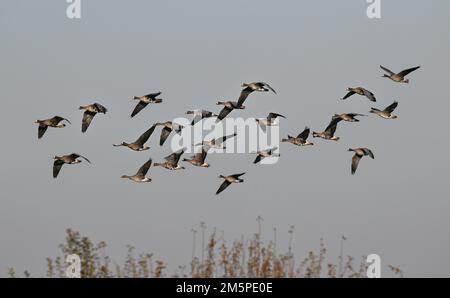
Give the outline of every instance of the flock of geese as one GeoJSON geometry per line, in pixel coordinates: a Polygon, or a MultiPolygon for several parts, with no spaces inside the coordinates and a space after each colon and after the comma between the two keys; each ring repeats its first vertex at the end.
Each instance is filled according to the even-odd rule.
{"type": "MultiPolygon", "coordinates": [[[[195,110],[187,111],[186,115],[193,115],[192,126],[206,118],[216,117],[218,123],[236,109],[246,109],[243,104],[249,95],[254,92],[277,92],[268,84],[263,82],[243,83],[243,88],[237,101],[220,101],[216,104],[224,106],[218,114],[205,110],[195,110]]],[[[118,144],[112,144],[116,147],[123,146],[135,151],[144,151],[151,148],[145,145],[150,137],[158,126],[162,127],[160,137],[160,147],[164,144],[172,132],[180,134],[184,126],[170,121],[162,123],[155,123],[134,141],[129,143],[124,141],[118,144]]],[[[209,148],[224,149],[227,139],[237,136],[235,133],[215,139],[202,141],[194,146],[201,146],[201,151],[190,158],[181,159],[194,166],[207,168],[211,166],[205,161],[209,148]]],[[[356,122],[360,121],[357,117],[367,115],[355,113],[334,114],[323,132],[312,132],[312,137],[335,141],[341,139],[335,133],[339,121],[356,122]]],[[[78,107],[84,111],[82,119],[81,131],[85,134],[96,114],[107,114],[107,108],[98,103],[78,107]]],[[[82,163],[81,158],[90,164],[89,159],[76,153],[54,157],[53,170],[53,177],[57,178],[63,165],[82,163]]],[[[138,102],[131,114],[131,118],[135,116],[150,104],[162,103],[161,92],[139,96],[134,96],[132,100],[137,100],[138,102]]],[[[63,128],[67,125],[63,122],[71,123],[67,118],[55,116],[49,119],[37,120],[38,128],[38,139],[42,138],[49,127],[56,128],[63,128]]],[[[153,166],[160,166],[170,170],[186,169],[178,163],[186,150],[182,150],[169,155],[160,163],[153,162],[153,166]]],[[[396,73],[380,65],[381,69],[386,72],[383,76],[397,83],[409,83],[409,79],[404,78],[410,73],[420,68],[420,66],[414,67],[396,73]]],[[[351,148],[347,150],[354,153],[351,163],[351,174],[355,174],[359,163],[362,157],[368,156],[374,159],[374,153],[368,148],[351,148]]],[[[123,175],[122,177],[138,183],[153,181],[146,175],[152,164],[151,158],[138,169],[135,175],[123,175]]],[[[310,134],[310,129],[306,126],[305,129],[295,137],[289,135],[281,140],[298,146],[315,145],[307,140],[310,134]]],[[[399,103],[395,101],[382,110],[372,107],[370,112],[384,119],[394,119],[398,118],[393,113],[399,103]]],[[[246,173],[239,173],[230,175],[219,175],[224,180],[215,194],[219,194],[231,184],[245,182],[241,177],[246,173]]],[[[373,102],[377,102],[374,94],[365,88],[359,87],[354,88],[350,87],[347,94],[341,99],[344,100],[356,94],[364,97],[373,102]]],[[[266,118],[255,119],[264,131],[266,126],[276,125],[276,118],[287,118],[281,114],[270,112],[266,118]]],[[[256,152],[255,164],[259,163],[263,158],[279,156],[275,151],[279,148],[275,147],[256,152]]]]}

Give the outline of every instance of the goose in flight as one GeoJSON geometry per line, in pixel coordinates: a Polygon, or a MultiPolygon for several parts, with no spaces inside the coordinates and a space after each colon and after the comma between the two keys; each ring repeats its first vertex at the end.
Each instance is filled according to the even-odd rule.
{"type": "Polygon", "coordinates": [[[348,87],[350,88],[347,88],[348,93],[341,99],[344,100],[355,94],[356,94],[367,97],[370,101],[375,102],[376,102],[376,99],[373,93],[364,88],[360,87],[355,87],[357,88],[348,87]]]}
{"type": "Polygon", "coordinates": [[[239,174],[235,174],[227,176],[219,175],[219,179],[220,178],[224,179],[224,181],[220,186],[216,193],[216,195],[220,193],[225,189],[232,183],[240,183],[244,182],[244,180],[240,178],[238,178],[246,173],[241,173],[239,174]]]}
{"type": "Polygon", "coordinates": [[[152,103],[161,103],[163,100],[159,98],[155,98],[161,94],[161,92],[156,92],[158,93],[153,93],[141,96],[135,96],[134,95],[133,100],[139,100],[139,101],[135,107],[131,115],[131,118],[135,116],[149,104],[152,103]]]}
{"type": "Polygon", "coordinates": [[[314,138],[317,137],[322,138],[328,140],[338,141],[340,138],[341,137],[334,136],[337,126],[337,124],[343,119],[339,118],[332,117],[332,119],[329,124],[323,132],[313,132],[312,134],[314,138]]]}
{"type": "Polygon", "coordinates": [[[82,132],[85,133],[90,125],[94,117],[97,113],[101,113],[106,114],[107,112],[107,108],[98,103],[88,105],[79,107],[80,110],[85,110],[82,121],[82,132]]]}
{"type": "Polygon", "coordinates": [[[118,144],[114,144],[112,145],[116,147],[123,146],[130,148],[131,150],[138,151],[142,151],[150,149],[150,147],[144,145],[148,140],[154,131],[156,127],[156,125],[154,124],[138,138],[135,142],[131,143],[121,142],[123,143],[118,144]]]}
{"type": "Polygon", "coordinates": [[[34,123],[39,124],[38,129],[38,139],[41,139],[44,135],[48,127],[61,128],[67,126],[63,123],[60,124],[60,122],[65,121],[67,121],[70,125],[71,123],[68,119],[58,116],[51,117],[53,118],[42,120],[36,120],[34,123]]]}
{"type": "Polygon", "coordinates": [[[213,117],[217,117],[218,115],[212,112],[205,110],[191,110],[186,112],[187,115],[192,115],[194,116],[192,121],[191,124],[193,126],[198,122],[203,119],[213,117]]]}
{"type": "Polygon", "coordinates": [[[344,121],[349,122],[359,122],[360,120],[354,117],[361,116],[367,116],[367,115],[355,113],[344,113],[342,114],[336,114],[332,117],[337,118],[339,118],[344,121]]]}
{"type": "Polygon", "coordinates": [[[202,142],[195,145],[196,146],[203,145],[207,152],[210,148],[219,149],[226,149],[225,145],[224,144],[227,139],[237,136],[237,133],[235,133],[231,135],[228,135],[218,138],[207,141],[203,140],[202,142]]]}
{"type": "Polygon", "coordinates": [[[136,174],[131,176],[127,175],[122,175],[121,178],[125,178],[131,180],[135,182],[141,183],[146,182],[150,182],[153,180],[150,178],[145,176],[147,173],[151,165],[152,161],[151,157],[149,160],[140,167],[136,174]]]}
{"type": "Polygon", "coordinates": [[[245,109],[245,106],[238,104],[238,102],[232,101],[220,101],[215,105],[222,105],[224,106],[222,110],[220,112],[218,117],[217,118],[216,122],[218,122],[224,119],[229,113],[235,109],[245,109]]]}
{"type": "Polygon", "coordinates": [[[353,149],[351,148],[347,150],[350,151],[355,152],[355,153],[352,159],[351,168],[351,173],[352,175],[355,174],[357,168],[360,160],[363,156],[369,156],[373,159],[374,159],[374,155],[372,151],[370,149],[366,148],[359,148],[353,149]]]}
{"type": "Polygon", "coordinates": [[[266,92],[271,91],[276,94],[276,92],[269,84],[262,82],[255,82],[251,83],[243,83],[241,86],[245,88],[241,91],[238,101],[238,106],[241,106],[247,98],[252,92],[266,92]]]}
{"type": "Polygon", "coordinates": [[[257,155],[253,163],[256,164],[260,162],[263,158],[272,157],[280,157],[280,154],[275,152],[278,148],[279,147],[274,147],[269,149],[258,151],[256,153],[257,155]]]}
{"type": "Polygon", "coordinates": [[[163,126],[160,137],[160,146],[162,146],[165,142],[168,137],[173,130],[175,130],[176,133],[180,134],[182,129],[185,127],[181,125],[173,122],[171,121],[166,121],[168,122],[160,123],[155,123],[156,126],[163,126]]]}
{"type": "Polygon", "coordinates": [[[310,133],[310,129],[308,127],[304,127],[306,128],[296,137],[293,137],[289,135],[287,139],[286,138],[282,139],[282,142],[288,142],[298,146],[314,145],[313,143],[307,140],[308,137],[310,133]]]}
{"type": "Polygon", "coordinates": [[[178,163],[182,154],[184,153],[184,149],[178,152],[175,152],[164,158],[165,160],[164,162],[160,163],[154,163],[154,166],[160,166],[170,170],[174,170],[185,169],[185,167],[179,165],[178,163]]]}
{"type": "Polygon", "coordinates": [[[380,65],[380,68],[384,70],[387,74],[385,74],[381,77],[385,77],[390,79],[395,82],[404,83],[409,83],[409,79],[405,79],[405,76],[414,71],[420,68],[420,66],[417,66],[412,68],[406,69],[398,73],[395,73],[389,69],[380,65]]]}
{"type": "Polygon", "coordinates": [[[78,159],[81,158],[90,163],[90,162],[87,158],[80,155],[76,153],[72,153],[72,154],[61,156],[56,156],[52,159],[54,159],[53,168],[53,177],[56,179],[61,169],[64,164],[74,164],[81,163],[82,161],[78,159]]]}
{"type": "Polygon", "coordinates": [[[184,158],[183,161],[189,162],[191,164],[195,166],[207,168],[211,165],[205,162],[205,160],[207,155],[207,151],[202,147],[201,152],[198,153],[193,156],[189,159],[184,158]]]}
{"type": "Polygon", "coordinates": [[[395,102],[388,106],[383,110],[381,110],[372,107],[370,113],[373,113],[385,119],[395,119],[399,117],[397,116],[392,114],[392,113],[396,108],[398,106],[398,102],[397,101],[393,101],[395,102]]]}

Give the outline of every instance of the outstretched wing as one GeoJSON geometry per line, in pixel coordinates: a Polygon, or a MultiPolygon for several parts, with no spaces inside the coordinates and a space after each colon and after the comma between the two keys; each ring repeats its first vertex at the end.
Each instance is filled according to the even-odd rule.
{"type": "Polygon", "coordinates": [[[403,76],[403,77],[416,70],[420,68],[420,66],[416,66],[418,67],[414,67],[412,68],[406,69],[400,72],[398,75],[403,76]]]}
{"type": "Polygon", "coordinates": [[[357,168],[360,160],[361,158],[362,157],[356,154],[355,153],[352,159],[351,168],[351,173],[352,175],[355,174],[357,168]]]}
{"type": "Polygon", "coordinates": [[[48,127],[49,126],[40,124],[38,127],[38,139],[41,139],[45,133],[48,127]]]}
{"type": "Polygon", "coordinates": [[[60,124],[58,123],[64,120],[68,122],[70,125],[71,123],[68,119],[58,116],[54,116],[51,120],[51,122],[55,124],[55,125],[60,124]]]}
{"type": "Polygon", "coordinates": [[[82,132],[85,133],[90,125],[93,119],[96,114],[97,113],[86,111],[85,111],[83,115],[82,124],[82,132]]]}
{"type": "Polygon", "coordinates": [[[245,172],[243,173],[236,174],[230,175],[233,177],[237,179],[241,176],[245,174],[245,172]]]}
{"type": "Polygon", "coordinates": [[[131,117],[133,117],[137,114],[148,105],[148,103],[141,101],[139,101],[137,105],[135,107],[131,115],[131,117]]]}
{"type": "Polygon", "coordinates": [[[154,131],[156,127],[156,125],[154,124],[137,139],[135,143],[142,145],[144,145],[147,141],[154,131]]]}
{"type": "Polygon", "coordinates": [[[396,101],[390,105],[383,110],[390,113],[392,113],[398,105],[398,102],[396,101]]]}
{"type": "Polygon", "coordinates": [[[271,90],[273,93],[277,94],[275,90],[268,84],[263,82],[261,82],[264,86],[271,90]]]}
{"type": "Polygon", "coordinates": [[[158,96],[161,95],[162,92],[155,92],[157,93],[153,93],[145,95],[145,97],[149,98],[154,99],[158,96]]]}
{"type": "Polygon", "coordinates": [[[248,87],[246,87],[241,91],[237,104],[239,106],[241,106],[249,95],[250,94],[253,92],[252,88],[248,87]]]}
{"type": "Polygon", "coordinates": [[[57,178],[58,175],[64,163],[63,161],[59,160],[55,160],[53,164],[53,177],[56,178],[57,178]]]}
{"type": "Polygon", "coordinates": [[[270,119],[276,118],[279,117],[286,118],[286,117],[280,114],[271,112],[269,113],[267,118],[270,119]]]}
{"type": "Polygon", "coordinates": [[[221,120],[225,118],[232,110],[233,109],[230,109],[225,106],[220,112],[218,117],[216,118],[219,120],[221,120]]]}
{"type": "Polygon", "coordinates": [[[230,185],[231,183],[226,180],[220,185],[220,186],[218,190],[216,191],[216,195],[220,193],[230,185]]]}
{"type": "Polygon", "coordinates": [[[150,158],[149,160],[140,167],[136,175],[140,175],[145,176],[147,173],[152,163],[152,159],[150,158]]]}
{"type": "Polygon", "coordinates": [[[365,89],[364,88],[364,92],[363,90],[365,96],[371,101],[373,102],[377,102],[376,101],[375,95],[371,92],[365,89]]]}
{"type": "Polygon", "coordinates": [[[88,162],[89,163],[91,163],[90,160],[85,157],[81,155],[76,153],[73,153],[69,156],[74,159],[81,158],[88,162]]]}
{"type": "Polygon", "coordinates": [[[255,159],[253,163],[256,164],[260,162],[262,159],[264,157],[258,154],[255,159]]]}
{"type": "Polygon", "coordinates": [[[363,150],[365,153],[365,154],[369,156],[373,159],[374,159],[374,155],[372,151],[371,150],[367,148],[363,148],[363,150]]]}
{"type": "Polygon", "coordinates": [[[223,143],[228,139],[233,137],[237,135],[235,132],[234,134],[221,137],[216,139],[215,142],[216,145],[219,145],[223,143]]]}
{"type": "Polygon", "coordinates": [[[165,125],[162,129],[160,137],[160,146],[162,146],[170,134],[172,130],[172,129],[166,126],[165,125]]]}
{"type": "Polygon", "coordinates": [[[202,147],[202,148],[201,152],[200,152],[196,154],[195,153],[194,159],[202,163],[204,163],[205,160],[207,155],[207,151],[202,147]]]}
{"type": "Polygon", "coordinates": [[[301,140],[306,140],[308,137],[310,133],[310,129],[307,127],[305,127],[304,131],[300,133],[297,137],[298,138],[303,139],[301,140]]]}
{"type": "Polygon", "coordinates": [[[383,69],[383,70],[391,75],[394,75],[395,73],[389,69],[381,65],[380,64],[380,68],[383,69]]]}
{"type": "Polygon", "coordinates": [[[180,152],[175,152],[171,154],[170,155],[165,157],[165,160],[174,165],[178,164],[179,160],[181,156],[184,152],[184,150],[180,152]]]}
{"type": "Polygon", "coordinates": [[[344,100],[351,96],[355,94],[355,92],[354,91],[350,91],[341,99],[344,100]]]}
{"type": "Polygon", "coordinates": [[[342,120],[340,117],[333,117],[331,121],[327,127],[326,127],[325,131],[331,133],[329,134],[334,135],[335,132],[337,127],[338,122],[342,120]]]}
{"type": "Polygon", "coordinates": [[[98,113],[101,113],[106,114],[108,110],[107,109],[107,108],[102,105],[98,103],[94,103],[94,107],[95,106],[98,113]]]}

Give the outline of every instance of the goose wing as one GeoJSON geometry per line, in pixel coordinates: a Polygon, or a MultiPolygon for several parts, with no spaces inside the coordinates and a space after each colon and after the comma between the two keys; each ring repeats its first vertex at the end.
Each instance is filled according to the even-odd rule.
{"type": "Polygon", "coordinates": [[[235,132],[234,134],[230,135],[228,135],[215,139],[215,144],[218,145],[222,144],[223,143],[228,139],[233,137],[237,135],[235,132]]]}
{"type": "Polygon", "coordinates": [[[416,70],[420,68],[420,66],[416,66],[418,67],[414,67],[412,68],[406,69],[400,72],[399,73],[398,75],[403,77],[416,70]]]}
{"type": "Polygon", "coordinates": [[[373,159],[374,159],[374,155],[372,151],[370,149],[366,148],[362,148],[363,152],[364,150],[365,155],[367,155],[371,157],[373,159]]]}
{"type": "Polygon", "coordinates": [[[137,139],[135,143],[142,145],[143,145],[147,142],[149,138],[152,134],[154,131],[156,127],[156,125],[154,124],[137,139]]]}
{"type": "Polygon", "coordinates": [[[361,158],[362,157],[357,154],[354,154],[352,158],[351,169],[351,173],[352,175],[355,174],[357,168],[360,160],[361,158]]]}
{"type": "Polygon", "coordinates": [[[205,160],[207,155],[207,151],[202,147],[202,148],[201,152],[200,152],[196,154],[195,153],[194,159],[202,163],[204,163],[205,160]]]}
{"type": "Polygon", "coordinates": [[[55,160],[53,164],[53,177],[56,178],[57,178],[58,175],[64,163],[62,160],[55,160]]]}
{"type": "Polygon", "coordinates": [[[60,122],[64,120],[68,122],[70,125],[71,123],[68,119],[58,116],[54,116],[54,117],[49,120],[53,123],[52,124],[56,125],[60,123],[60,122]]]}
{"type": "Polygon", "coordinates": [[[76,153],[73,153],[69,155],[70,157],[70,158],[74,159],[74,160],[78,158],[82,158],[83,159],[89,163],[91,163],[90,160],[85,157],[81,155],[76,153]]]}
{"type": "Polygon", "coordinates": [[[355,94],[355,92],[354,91],[350,91],[341,99],[344,100],[355,94]]]}
{"type": "Polygon", "coordinates": [[[301,139],[303,140],[306,140],[308,137],[310,133],[310,129],[308,127],[304,127],[306,128],[296,137],[301,139]]]}
{"type": "Polygon", "coordinates": [[[47,125],[39,124],[38,129],[38,139],[41,139],[47,130],[48,126],[47,125]]]}
{"type": "Polygon", "coordinates": [[[224,181],[220,186],[218,190],[216,191],[216,195],[220,193],[228,187],[231,183],[229,181],[225,180],[224,181]]]}
{"type": "Polygon", "coordinates": [[[241,92],[237,103],[238,106],[242,106],[242,105],[247,98],[253,91],[253,89],[249,87],[245,87],[241,92]]]}
{"type": "Polygon", "coordinates": [[[262,85],[266,87],[274,93],[277,94],[275,90],[268,84],[263,82],[260,82],[262,85]]]}
{"type": "Polygon", "coordinates": [[[133,117],[137,114],[148,105],[148,103],[141,101],[139,101],[138,104],[137,104],[132,112],[131,117],[133,117]]]}
{"type": "Polygon", "coordinates": [[[263,156],[259,154],[258,154],[255,159],[253,163],[256,164],[260,162],[263,158],[263,156]]]}
{"type": "Polygon", "coordinates": [[[384,111],[391,113],[395,110],[398,105],[398,102],[396,101],[384,109],[384,111]]]}
{"type": "Polygon", "coordinates": [[[363,91],[365,96],[371,101],[373,102],[377,102],[376,101],[375,95],[371,92],[365,89],[363,91]]]}
{"type": "Polygon", "coordinates": [[[161,131],[160,140],[160,146],[162,146],[170,134],[172,130],[172,129],[166,126],[164,126],[161,131]]]}
{"type": "Polygon", "coordinates": [[[243,173],[236,174],[230,175],[230,176],[236,179],[237,179],[241,176],[245,174],[245,172],[243,173]]]}
{"type": "Polygon", "coordinates": [[[138,175],[145,176],[147,173],[152,163],[152,159],[150,158],[149,160],[140,167],[136,175],[138,175]]]}
{"type": "Polygon", "coordinates": [[[107,108],[102,105],[98,103],[94,103],[94,107],[95,106],[98,113],[101,113],[106,114],[108,110],[107,109],[107,108]]]}
{"type": "Polygon", "coordinates": [[[224,106],[224,107],[220,112],[218,117],[216,118],[219,120],[221,120],[225,118],[233,109],[227,108],[229,107],[224,106]]]}
{"type": "Polygon", "coordinates": [[[157,96],[161,95],[162,92],[155,92],[157,93],[152,93],[145,95],[145,97],[153,99],[156,99],[157,96]]]}
{"type": "Polygon", "coordinates": [[[391,75],[394,75],[395,73],[389,69],[381,65],[380,64],[380,68],[383,69],[383,70],[391,75]]]}
{"type": "Polygon", "coordinates": [[[96,114],[97,113],[93,112],[86,111],[83,113],[82,126],[82,132],[85,133],[90,125],[93,119],[96,114]]]}
{"type": "Polygon", "coordinates": [[[338,122],[342,120],[340,117],[333,117],[331,121],[327,127],[326,127],[325,131],[331,133],[329,134],[334,135],[335,132],[337,127],[338,122]]]}
{"type": "Polygon", "coordinates": [[[279,117],[286,118],[286,117],[280,114],[271,112],[269,113],[267,118],[270,119],[276,118],[279,117]]]}

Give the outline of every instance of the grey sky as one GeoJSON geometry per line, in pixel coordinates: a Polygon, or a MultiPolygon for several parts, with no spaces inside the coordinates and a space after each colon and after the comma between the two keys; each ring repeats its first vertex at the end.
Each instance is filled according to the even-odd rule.
{"type": "Polygon", "coordinates": [[[402,268],[407,276],[450,276],[449,202],[448,175],[450,142],[446,121],[450,105],[447,99],[450,64],[450,1],[382,1],[382,20],[369,20],[366,16],[367,1],[127,1],[108,0],[82,1],[82,20],[67,20],[65,1],[41,1],[7,0],[0,3],[0,80],[2,153],[0,157],[0,271],[12,266],[20,270],[29,269],[33,275],[44,275],[45,257],[54,256],[67,228],[71,227],[97,240],[105,240],[114,259],[123,258],[126,243],[154,253],[172,266],[187,264],[191,253],[191,229],[201,221],[224,232],[229,241],[256,231],[256,216],[263,215],[264,240],[271,240],[272,228],[278,228],[280,249],[286,247],[289,225],[295,225],[295,252],[298,257],[317,247],[322,237],[332,257],[337,257],[340,235],[347,235],[346,252],[356,256],[375,252],[381,256],[383,265],[393,264],[402,268]],[[279,94],[252,94],[246,102],[247,110],[232,113],[245,117],[261,117],[272,111],[287,115],[281,126],[281,135],[296,134],[307,125],[314,130],[323,130],[334,112],[367,112],[371,106],[382,108],[398,99],[397,120],[389,121],[371,116],[356,124],[341,123],[336,134],[342,138],[338,143],[316,140],[314,147],[302,148],[286,145],[281,147],[282,159],[274,166],[254,166],[250,155],[210,155],[207,160],[213,165],[208,169],[189,167],[185,172],[172,172],[159,168],[150,168],[151,184],[138,185],[118,178],[123,174],[132,174],[149,156],[158,161],[170,152],[169,144],[160,148],[154,135],[150,140],[151,150],[139,153],[110,146],[114,142],[133,139],[155,122],[170,120],[193,108],[203,108],[218,111],[215,102],[220,99],[238,99],[241,82],[268,81],[279,94]],[[86,155],[93,162],[64,168],[56,181],[51,176],[52,155],[76,152],[86,155]],[[81,112],[77,106],[96,101],[109,107],[109,114],[97,116],[85,136],[80,133],[81,112]],[[164,104],[151,106],[132,119],[128,117],[135,104],[129,97],[159,90],[163,91],[164,104]],[[398,71],[420,64],[423,68],[410,75],[411,85],[397,84],[382,78],[379,63],[398,71]],[[37,128],[33,121],[56,115],[67,117],[73,124],[64,129],[49,129],[42,140],[37,141],[37,128]],[[376,160],[362,160],[356,176],[350,176],[351,153],[346,148],[366,145],[374,151],[376,160]],[[213,195],[221,182],[216,175],[246,171],[244,184],[234,186],[217,197],[213,195]],[[365,86],[376,94],[378,102],[373,104],[359,96],[340,102],[347,86],[365,86]]]}

